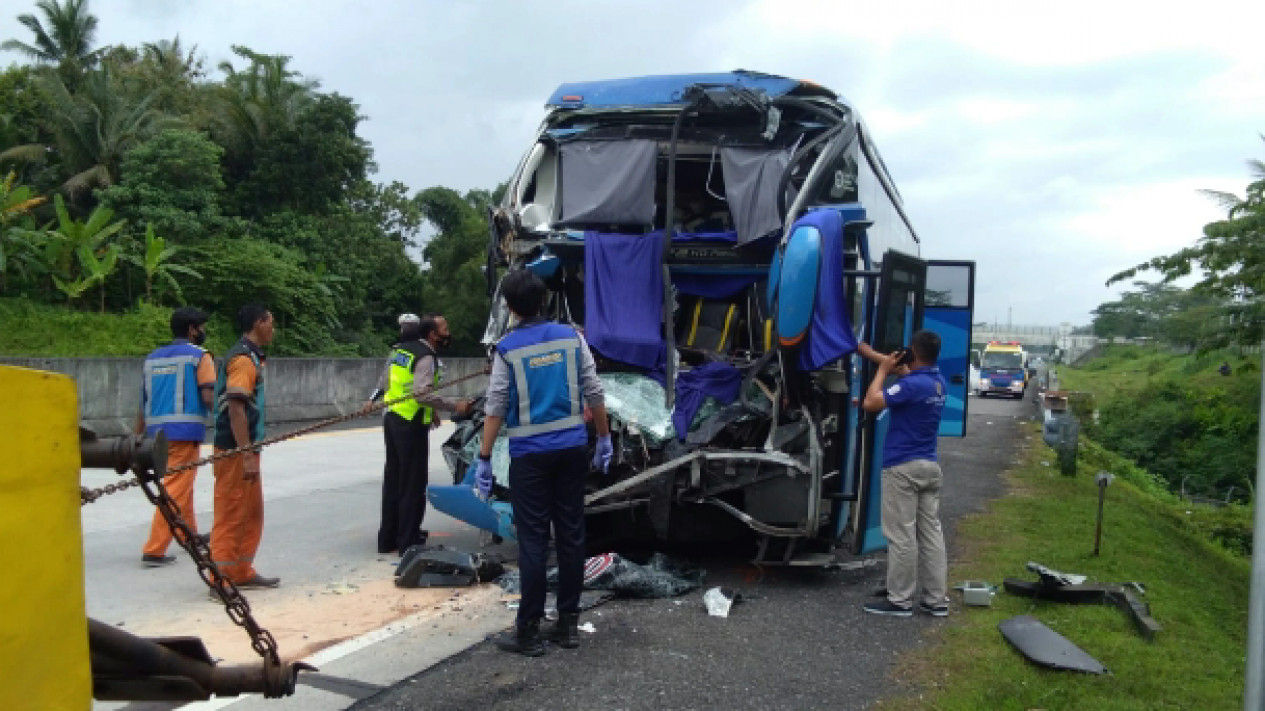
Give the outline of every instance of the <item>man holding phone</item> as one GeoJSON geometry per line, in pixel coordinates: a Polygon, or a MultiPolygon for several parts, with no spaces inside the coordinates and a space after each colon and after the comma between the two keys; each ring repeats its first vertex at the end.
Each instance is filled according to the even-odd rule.
{"type": "Polygon", "coordinates": [[[939,617],[947,616],[947,557],[938,512],[943,475],[937,460],[937,436],[948,387],[936,366],[942,342],[939,335],[924,329],[913,335],[909,349],[885,356],[864,343],[858,345],[859,354],[878,364],[878,370],[868,388],[861,407],[869,413],[890,409],[890,420],[882,454],[882,529],[888,543],[886,599],[863,605],[868,613],[905,617],[912,616],[918,582],[922,582],[918,608],[925,613],[939,617]],[[901,377],[885,388],[885,380],[894,373],[901,377]]]}

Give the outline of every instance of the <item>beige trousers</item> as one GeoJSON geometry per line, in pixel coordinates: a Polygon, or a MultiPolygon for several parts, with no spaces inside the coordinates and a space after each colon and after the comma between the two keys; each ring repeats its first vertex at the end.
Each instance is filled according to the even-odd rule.
{"type": "Polygon", "coordinates": [[[913,460],[882,470],[882,531],[887,540],[887,588],[889,602],[906,607],[913,606],[919,580],[922,584],[920,602],[931,605],[944,605],[947,600],[947,559],[942,530],[938,514],[943,473],[938,463],[927,460],[913,460]]]}

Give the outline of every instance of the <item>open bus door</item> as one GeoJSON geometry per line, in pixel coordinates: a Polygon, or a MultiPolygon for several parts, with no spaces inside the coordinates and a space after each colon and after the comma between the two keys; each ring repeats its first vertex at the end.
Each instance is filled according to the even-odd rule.
{"type": "Polygon", "coordinates": [[[967,261],[945,261],[934,260],[926,262],[926,284],[922,327],[938,334],[941,338],[941,350],[938,365],[949,388],[939,430],[939,436],[965,436],[968,410],[975,263],[967,261]]]}
{"type": "MultiPolygon", "coordinates": [[[[889,250],[883,257],[877,292],[877,305],[870,313],[871,346],[880,352],[889,353],[905,347],[923,320],[923,315],[927,270],[925,261],[909,255],[889,250]]],[[[885,410],[875,415],[862,417],[862,446],[856,451],[858,477],[857,504],[853,510],[852,554],[863,554],[884,549],[887,542],[881,531],[881,485],[882,453],[891,413],[885,410]]],[[[877,368],[872,363],[864,362],[859,394],[862,398],[877,368]]]]}
{"type": "MultiPolygon", "coordinates": [[[[942,339],[939,367],[949,388],[939,434],[943,436],[964,436],[970,361],[971,328],[973,312],[974,263],[962,261],[926,261],[891,250],[884,255],[872,325],[872,346],[880,352],[890,352],[907,346],[914,332],[922,328],[936,332],[942,339]]],[[[873,418],[865,429],[862,439],[864,446],[857,452],[859,477],[858,504],[854,509],[852,553],[862,554],[884,549],[887,543],[881,532],[881,488],[882,452],[890,416],[886,410],[873,418]]],[[[867,385],[874,372],[873,364],[866,364],[862,387],[867,385]]]]}

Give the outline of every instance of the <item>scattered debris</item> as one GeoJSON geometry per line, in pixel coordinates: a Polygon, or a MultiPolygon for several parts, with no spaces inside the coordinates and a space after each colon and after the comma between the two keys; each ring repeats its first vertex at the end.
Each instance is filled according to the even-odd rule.
{"type": "Polygon", "coordinates": [[[1026,566],[1028,570],[1038,573],[1043,584],[1051,586],[1068,585],[1080,585],[1088,580],[1088,576],[1079,574],[1064,573],[1047,567],[1038,563],[1029,561],[1026,566]]]}
{"type": "Polygon", "coordinates": [[[577,629],[584,632],[592,634],[596,632],[596,629],[592,622],[585,622],[585,623],[578,625],[577,629]]]}
{"type": "Polygon", "coordinates": [[[953,588],[962,592],[964,605],[977,606],[991,606],[996,589],[996,586],[990,584],[982,581],[967,581],[953,588]]]}
{"type": "Polygon", "coordinates": [[[999,629],[1004,638],[1032,662],[1049,668],[1077,671],[1094,674],[1103,674],[1108,672],[1102,664],[1065,638],[1028,614],[1005,620],[999,624],[999,629]]]}
{"type": "Polygon", "coordinates": [[[442,546],[432,549],[419,545],[408,548],[395,571],[395,585],[404,588],[467,586],[480,582],[495,580],[504,573],[504,565],[500,557],[447,549],[442,546]]]}
{"type": "Polygon", "coordinates": [[[359,586],[341,581],[341,583],[336,583],[328,584],[322,594],[329,594],[342,595],[351,594],[359,592],[359,586]]]}
{"type": "MultiPolygon", "coordinates": [[[[700,587],[704,576],[704,571],[673,560],[659,553],[654,553],[646,565],[640,565],[613,553],[609,553],[586,560],[584,582],[584,589],[589,590],[609,591],[619,597],[640,598],[664,598],[675,597],[700,587]]],[[[496,581],[507,592],[518,593],[521,585],[518,571],[510,571],[496,581]]],[[[557,569],[553,568],[548,571],[547,584],[549,590],[557,591],[557,569]]]]}
{"type": "Polygon", "coordinates": [[[1078,604],[1094,603],[1114,605],[1130,616],[1140,634],[1148,641],[1154,641],[1155,636],[1162,628],[1150,615],[1149,605],[1141,600],[1138,595],[1145,595],[1145,587],[1138,582],[1086,584],[1087,576],[1061,573],[1030,562],[1027,567],[1040,575],[1040,580],[1036,582],[1006,578],[1003,583],[1006,591],[1011,594],[1058,602],[1078,604]]]}
{"type": "Polygon", "coordinates": [[[714,587],[704,592],[703,601],[710,616],[728,617],[730,609],[734,604],[742,599],[740,594],[728,588],[714,587]]]}
{"type": "MultiPolygon", "coordinates": [[[[607,602],[615,597],[613,593],[602,591],[582,591],[578,609],[585,611],[607,602]]],[[[556,596],[552,593],[547,593],[545,605],[545,613],[547,618],[553,619],[556,615],[557,610],[556,603],[556,596]]],[[[513,595],[502,599],[508,610],[518,610],[521,604],[521,595],[513,595]]]]}

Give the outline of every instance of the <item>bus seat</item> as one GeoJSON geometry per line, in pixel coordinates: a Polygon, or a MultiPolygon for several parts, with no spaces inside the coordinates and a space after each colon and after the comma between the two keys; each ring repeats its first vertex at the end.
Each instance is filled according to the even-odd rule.
{"type": "Polygon", "coordinates": [[[734,341],[739,329],[739,309],[737,304],[729,301],[710,299],[699,297],[687,312],[687,327],[680,344],[682,347],[713,352],[719,354],[728,353],[733,347],[734,341]]]}

